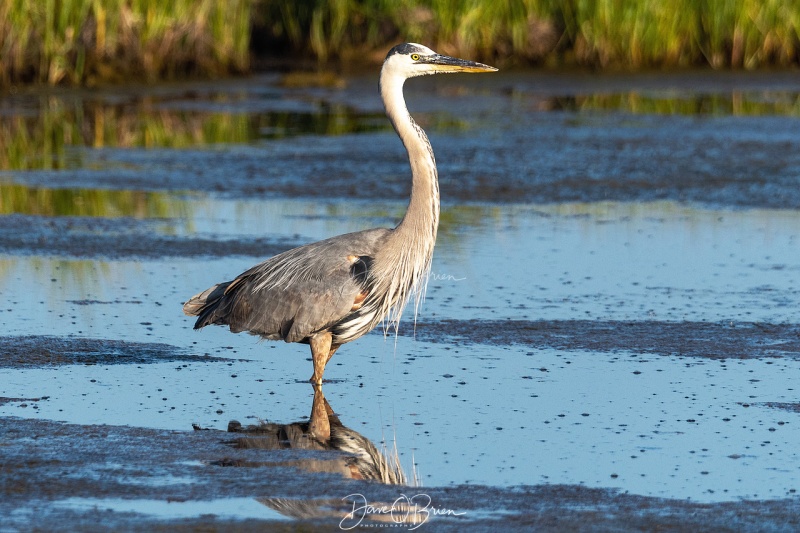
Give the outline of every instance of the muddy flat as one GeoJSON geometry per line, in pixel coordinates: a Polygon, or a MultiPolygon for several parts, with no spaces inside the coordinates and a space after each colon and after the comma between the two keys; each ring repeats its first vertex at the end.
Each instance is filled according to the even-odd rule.
{"type": "Polygon", "coordinates": [[[518,344],[534,348],[552,348],[562,350],[582,350],[606,352],[623,352],[724,360],[748,358],[796,358],[800,356],[800,329],[797,325],[730,322],[724,323],[688,322],[629,321],[574,320],[570,321],[486,320],[482,321],[449,319],[431,323],[423,322],[417,323],[413,333],[422,340],[460,345],[479,344],[492,344],[497,345],[518,344]]]}
{"type": "Polygon", "coordinates": [[[753,501],[707,504],[642,497],[611,490],[555,485],[509,488],[478,486],[410,488],[347,480],[306,470],[304,466],[328,460],[330,453],[300,453],[289,450],[238,450],[230,445],[231,435],[220,431],[168,431],[122,426],[83,426],[26,419],[6,418],[0,432],[7,451],[4,460],[1,510],[4,517],[4,529],[37,530],[159,530],[234,529],[238,531],[289,530],[325,531],[366,527],[385,527],[394,520],[427,531],[542,530],[636,531],[662,529],[673,531],[716,530],[790,531],[800,527],[798,501],[753,501]],[[405,496],[421,503],[412,515],[395,503],[405,496]],[[378,514],[362,508],[365,500],[374,508],[398,506],[394,513],[378,514]],[[221,466],[239,460],[248,466],[221,466]]]}

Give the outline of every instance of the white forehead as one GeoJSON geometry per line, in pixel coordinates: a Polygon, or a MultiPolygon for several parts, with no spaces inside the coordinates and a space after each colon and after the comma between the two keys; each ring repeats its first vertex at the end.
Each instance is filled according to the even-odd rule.
{"type": "Polygon", "coordinates": [[[431,49],[423,45],[416,43],[408,43],[411,47],[416,48],[412,52],[419,53],[425,55],[431,55],[436,53],[431,49]]]}

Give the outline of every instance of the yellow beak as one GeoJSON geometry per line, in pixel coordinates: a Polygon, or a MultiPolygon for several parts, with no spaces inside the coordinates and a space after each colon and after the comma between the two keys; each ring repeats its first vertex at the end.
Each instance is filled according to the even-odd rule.
{"type": "Polygon", "coordinates": [[[490,72],[497,71],[497,68],[477,62],[455,58],[437,54],[432,56],[422,57],[421,61],[425,63],[435,65],[436,72],[490,72]]]}

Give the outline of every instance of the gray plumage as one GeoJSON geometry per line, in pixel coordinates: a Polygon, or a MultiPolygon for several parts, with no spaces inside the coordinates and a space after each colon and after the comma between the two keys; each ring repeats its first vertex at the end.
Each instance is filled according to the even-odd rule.
{"type": "Polygon", "coordinates": [[[497,70],[483,64],[442,56],[421,45],[407,43],[394,47],[388,54],[381,71],[380,88],[387,115],[408,152],[412,173],[412,188],[408,211],[395,229],[373,229],[342,235],[296,248],[270,258],[228,282],[218,284],[189,299],[183,307],[186,315],[197,316],[195,330],[210,324],[228,325],[234,333],[245,331],[268,339],[311,344],[314,367],[313,383],[321,383],[325,365],[338,347],[367,333],[382,321],[397,328],[405,305],[412,295],[416,296],[415,313],[424,294],[435,242],[439,218],[439,198],[438,179],[433,151],[425,133],[412,119],[406,107],[402,92],[403,82],[411,77],[442,72],[481,72],[497,70]]]}
{"type": "Polygon", "coordinates": [[[228,324],[232,332],[250,332],[271,340],[283,340],[287,342],[303,342],[320,330],[332,330],[339,325],[332,343],[340,345],[353,339],[343,331],[341,325],[359,314],[358,310],[353,311],[354,302],[368,285],[366,273],[370,263],[391,231],[386,229],[374,229],[338,236],[289,250],[273,257],[239,275],[235,280],[217,285],[190,299],[184,308],[187,314],[198,316],[195,330],[210,324],[228,324]]]}

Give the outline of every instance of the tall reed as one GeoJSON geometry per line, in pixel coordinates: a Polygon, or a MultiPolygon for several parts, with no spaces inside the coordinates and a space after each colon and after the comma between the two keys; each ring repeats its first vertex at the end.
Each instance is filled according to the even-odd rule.
{"type": "Polygon", "coordinates": [[[249,67],[251,36],[255,31],[261,47],[257,52],[269,55],[288,49],[315,57],[320,63],[337,58],[375,58],[368,54],[404,40],[426,43],[448,53],[501,62],[571,64],[602,68],[629,68],[709,65],[715,68],[747,68],[800,65],[800,0],[424,0],[1,0],[0,5],[0,86],[20,82],[90,84],[105,81],[169,79],[189,75],[215,76],[244,71],[249,67]]]}
{"type": "Polygon", "coordinates": [[[321,62],[335,56],[348,56],[358,51],[405,40],[427,43],[443,51],[487,59],[586,65],[596,67],[624,67],[677,66],[707,64],[713,67],[755,68],[761,66],[783,66],[800,63],[800,0],[567,0],[329,0],[272,1],[263,0],[256,9],[266,14],[271,24],[267,29],[279,40],[284,39],[298,50],[313,53],[321,62]]]}
{"type": "Polygon", "coordinates": [[[546,0],[551,4],[547,13],[560,18],[575,60],[579,63],[601,66],[620,65],[635,67],[652,66],[675,66],[706,63],[714,67],[739,67],[750,68],[769,65],[786,65],[798,62],[798,32],[800,28],[800,3],[796,0],[675,0],[668,2],[649,0],[630,1],[604,0],[559,2],[555,0],[546,0]]]}
{"type": "Polygon", "coordinates": [[[89,84],[107,80],[172,78],[189,74],[218,75],[247,70],[249,62],[251,0],[124,0],[3,0],[0,4],[0,85],[22,82],[89,84]]]}

